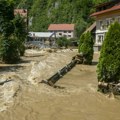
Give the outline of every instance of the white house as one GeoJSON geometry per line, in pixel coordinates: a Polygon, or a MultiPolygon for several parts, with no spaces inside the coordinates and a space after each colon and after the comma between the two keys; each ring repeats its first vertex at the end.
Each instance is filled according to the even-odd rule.
{"type": "Polygon", "coordinates": [[[96,12],[91,15],[92,17],[96,17],[96,28],[95,35],[96,33],[95,38],[95,43],[94,47],[95,51],[99,51],[101,47],[104,40],[105,36],[108,31],[109,26],[114,22],[117,21],[120,23],[120,2],[115,0],[115,1],[108,2],[101,4],[98,6],[97,7],[97,12],[96,12]]]}
{"type": "Polygon", "coordinates": [[[56,38],[62,37],[66,37],[68,39],[75,38],[75,25],[73,24],[50,24],[49,28],[48,26],[48,31],[50,32],[54,32],[56,36],[56,38]]]}

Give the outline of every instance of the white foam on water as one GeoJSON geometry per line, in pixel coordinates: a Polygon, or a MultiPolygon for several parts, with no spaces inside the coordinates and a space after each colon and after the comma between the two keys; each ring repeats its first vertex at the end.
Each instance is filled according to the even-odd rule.
{"type": "Polygon", "coordinates": [[[57,53],[52,54],[52,52],[46,59],[39,62],[39,63],[34,62],[30,63],[32,64],[30,75],[28,77],[28,82],[29,80],[32,84],[36,84],[43,80],[45,80],[49,78],[62,68],[71,61],[71,56],[69,56],[69,57],[61,53],[57,54],[59,53],[55,54],[57,53]]]}
{"type": "MultiPolygon", "coordinates": [[[[0,111],[8,110],[6,109],[8,108],[14,104],[14,100],[16,92],[18,91],[20,86],[18,82],[14,80],[6,82],[4,84],[0,86],[0,111]]],[[[7,77],[3,76],[0,80],[0,81],[4,81],[3,82],[9,79],[7,78],[9,77],[5,76],[7,77]]]]}

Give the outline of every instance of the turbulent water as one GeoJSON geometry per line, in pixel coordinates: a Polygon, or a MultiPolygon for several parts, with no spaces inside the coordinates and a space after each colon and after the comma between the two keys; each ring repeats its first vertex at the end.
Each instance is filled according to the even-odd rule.
{"type": "MultiPolygon", "coordinates": [[[[120,101],[118,96],[117,98],[112,95],[104,95],[98,92],[97,91],[97,85],[96,66],[96,62],[95,64],[91,66],[83,65],[76,65],[71,71],[58,81],[56,85],[60,87],[56,88],[53,88],[44,84],[37,84],[33,85],[29,82],[25,82],[25,81],[20,74],[23,74],[23,76],[27,79],[31,74],[32,66],[27,66],[29,67],[24,69],[27,71],[27,75],[24,75],[22,71],[20,70],[16,72],[19,76],[14,75],[12,74],[14,81],[8,83],[0,87],[1,94],[1,98],[8,96],[7,103],[6,101],[5,103],[2,98],[0,109],[4,102],[4,108],[2,110],[1,108],[0,116],[0,120],[120,120],[120,101]],[[9,85],[9,89],[5,92],[5,85],[9,85]],[[13,95],[9,95],[10,92],[13,95]],[[16,92],[14,94],[14,91],[18,91],[16,92]],[[13,87],[11,86],[15,86],[15,88],[13,87]],[[13,97],[8,97],[11,96],[13,97]]],[[[39,69],[39,62],[34,67],[37,69],[35,70],[39,69]]],[[[98,59],[98,55],[95,55],[95,61],[98,59]]],[[[72,53],[66,54],[69,55],[73,55],[72,53]]],[[[64,55],[67,53],[61,53],[64,55]]],[[[46,72],[47,75],[50,72],[46,72]]],[[[4,78],[4,76],[1,77],[4,78]]],[[[46,56],[45,59],[47,58],[46,56]]]]}

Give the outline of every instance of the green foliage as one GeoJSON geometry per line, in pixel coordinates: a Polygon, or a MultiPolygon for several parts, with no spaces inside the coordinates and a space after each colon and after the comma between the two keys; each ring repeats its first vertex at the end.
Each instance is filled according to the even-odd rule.
{"type": "Polygon", "coordinates": [[[84,58],[84,64],[92,64],[93,54],[94,50],[93,52],[93,46],[94,44],[93,39],[90,32],[89,32],[82,34],[80,38],[79,47],[79,52],[83,54],[84,58]]]}
{"type": "Polygon", "coordinates": [[[13,3],[10,2],[6,0],[1,0],[0,3],[0,33],[4,34],[4,36],[8,36],[11,35],[12,31],[14,30],[13,25],[11,22],[14,18],[14,14],[13,10],[14,12],[13,3]]]}
{"type": "Polygon", "coordinates": [[[7,38],[5,37],[1,37],[0,40],[0,56],[1,60],[5,62],[6,63],[16,63],[19,59],[19,55],[17,47],[18,45],[16,40],[14,39],[7,38]]]}
{"type": "Polygon", "coordinates": [[[25,46],[23,42],[19,44],[21,45],[19,46],[18,47],[18,51],[19,49],[20,56],[24,56],[25,50],[25,46]]]}
{"type": "Polygon", "coordinates": [[[21,15],[16,15],[14,21],[13,19],[14,29],[14,35],[17,39],[17,43],[19,44],[18,49],[20,53],[21,56],[23,56],[25,51],[24,41],[25,41],[27,34],[26,29],[26,25],[24,20],[25,19],[19,16],[21,15]]]}
{"type": "Polygon", "coordinates": [[[32,3],[33,5],[33,0],[15,0],[15,6],[18,8],[29,9],[27,10],[31,9],[32,3]]]}
{"type": "Polygon", "coordinates": [[[99,62],[97,67],[98,81],[113,82],[118,82],[119,79],[120,81],[120,24],[117,22],[116,22],[110,26],[108,33],[107,33],[104,41],[103,44],[100,55],[99,62]]]}
{"type": "Polygon", "coordinates": [[[78,38],[84,31],[93,21],[94,20],[90,18],[92,17],[89,17],[92,11],[95,11],[95,5],[100,3],[102,2],[106,2],[109,0],[34,0],[34,3],[33,0],[22,0],[18,0],[20,1],[18,5],[20,9],[21,7],[25,8],[25,5],[27,9],[28,8],[27,5],[29,6],[29,4],[31,5],[29,12],[29,17],[31,17],[33,18],[32,25],[29,29],[32,31],[47,31],[49,24],[54,23],[56,24],[61,23],[74,23],[76,28],[76,34],[78,38]],[[24,4],[29,2],[27,1],[29,1],[31,2],[28,4],[24,4]]]}
{"type": "Polygon", "coordinates": [[[26,28],[25,24],[24,19],[19,16],[14,16],[14,1],[10,0],[1,0],[0,3],[0,59],[2,62],[9,63],[13,63],[17,62],[20,58],[20,55],[23,54],[24,54],[24,49],[23,44],[25,40],[26,36],[26,28]]]}
{"type": "Polygon", "coordinates": [[[83,43],[85,38],[85,34],[82,34],[80,37],[78,49],[79,54],[80,52],[81,46],[83,43]]]}
{"type": "Polygon", "coordinates": [[[13,21],[12,21],[14,25],[14,33],[16,37],[17,35],[17,37],[20,41],[24,41],[25,38],[27,33],[26,32],[26,24],[24,20],[24,18],[22,18],[19,14],[17,15],[16,15],[13,21]]]}
{"type": "Polygon", "coordinates": [[[67,38],[63,37],[61,37],[57,39],[57,43],[59,47],[63,47],[67,48],[68,47],[70,42],[67,38]]]}

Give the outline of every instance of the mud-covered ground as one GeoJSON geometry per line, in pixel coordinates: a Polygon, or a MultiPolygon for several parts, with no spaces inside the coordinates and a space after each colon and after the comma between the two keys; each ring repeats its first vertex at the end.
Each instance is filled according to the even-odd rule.
{"type": "Polygon", "coordinates": [[[60,50],[56,52],[51,53],[44,51],[36,51],[30,50],[26,52],[25,57],[23,57],[21,63],[13,65],[8,65],[4,64],[0,65],[0,81],[4,81],[7,79],[8,82],[0,86],[0,120],[120,120],[120,109],[119,111],[120,106],[120,102],[119,98],[114,98],[114,96],[110,96],[101,94],[102,93],[97,92],[97,83],[96,66],[99,56],[99,52],[94,54],[93,66],[81,65],[77,65],[68,73],[62,78],[58,81],[56,85],[61,87],[55,89],[51,87],[44,84],[39,83],[42,79],[46,79],[66,64],[70,62],[72,57],[77,54],[77,50],[60,50]]]}

